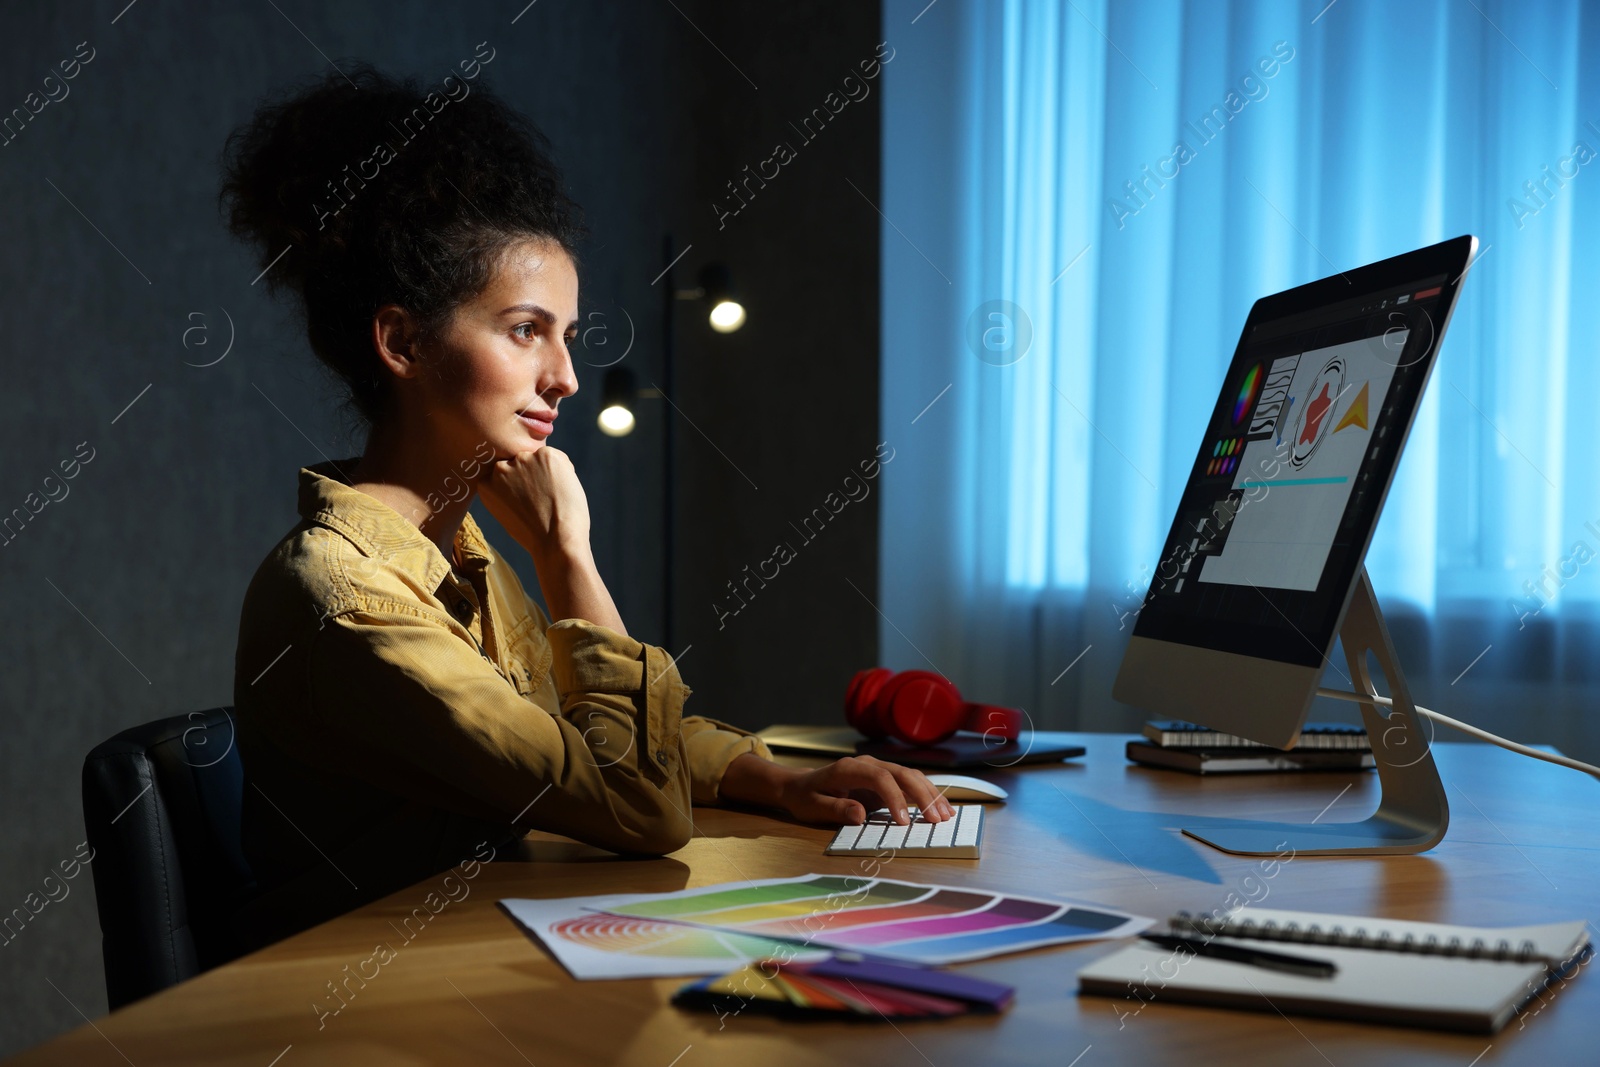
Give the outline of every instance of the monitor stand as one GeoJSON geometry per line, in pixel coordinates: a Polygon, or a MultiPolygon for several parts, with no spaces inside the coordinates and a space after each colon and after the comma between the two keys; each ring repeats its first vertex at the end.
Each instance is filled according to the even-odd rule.
{"type": "Polygon", "coordinates": [[[1441,842],[1448,826],[1448,805],[1445,791],[1380,610],[1363,565],[1339,633],[1355,691],[1364,695],[1378,695],[1367,668],[1367,651],[1373,652],[1389,685],[1393,702],[1386,717],[1377,704],[1359,703],[1376,763],[1382,797],[1375,813],[1363,821],[1331,824],[1258,822],[1219,823],[1200,830],[1184,828],[1183,833],[1223,851],[1239,855],[1387,855],[1419,853],[1441,842]]]}

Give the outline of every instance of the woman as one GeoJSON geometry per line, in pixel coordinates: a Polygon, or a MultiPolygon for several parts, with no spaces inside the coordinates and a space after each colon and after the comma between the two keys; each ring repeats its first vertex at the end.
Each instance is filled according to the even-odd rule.
{"type": "Polygon", "coordinates": [[[299,295],[313,352],[340,379],[368,433],[362,456],[310,465],[299,472],[299,522],[255,573],[244,602],[236,665],[246,853],[264,892],[259,937],[268,940],[415,881],[538,827],[618,852],[657,855],[680,849],[692,835],[691,805],[729,799],[773,808],[806,822],[861,823],[868,804],[888,806],[903,823],[912,804],[938,822],[954,812],[920,772],[860,757],[805,771],[778,766],[759,737],[717,720],[680,714],[689,690],[666,651],[630,638],[590,554],[587,499],[568,456],[549,444],[562,401],[579,389],[569,350],[579,319],[576,247],[582,229],[538,130],[482,87],[432,93],[362,66],[260,110],[228,139],[222,195],[233,233],[255,244],[270,284],[299,295]],[[467,512],[474,494],[533,559],[548,618],[467,512]]]}

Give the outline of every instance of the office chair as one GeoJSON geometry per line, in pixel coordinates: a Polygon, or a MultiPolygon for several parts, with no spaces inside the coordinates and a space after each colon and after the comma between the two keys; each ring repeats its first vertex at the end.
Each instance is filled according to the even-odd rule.
{"type": "Polygon", "coordinates": [[[240,956],[246,948],[233,925],[236,912],[255,895],[256,885],[241,848],[242,766],[236,744],[231,706],[164,719],[128,729],[96,746],[85,759],[82,781],[83,807],[97,899],[109,1007],[113,1010],[240,956]]]}

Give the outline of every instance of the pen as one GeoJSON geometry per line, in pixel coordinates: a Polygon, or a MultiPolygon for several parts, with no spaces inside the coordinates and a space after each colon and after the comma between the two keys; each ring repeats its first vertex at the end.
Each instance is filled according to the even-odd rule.
{"type": "Polygon", "coordinates": [[[1290,955],[1234,944],[1220,944],[1213,941],[1168,934],[1143,933],[1141,939],[1169,948],[1185,948],[1199,955],[1249,964],[1269,969],[1311,977],[1332,977],[1338,970],[1332,961],[1290,955]]]}

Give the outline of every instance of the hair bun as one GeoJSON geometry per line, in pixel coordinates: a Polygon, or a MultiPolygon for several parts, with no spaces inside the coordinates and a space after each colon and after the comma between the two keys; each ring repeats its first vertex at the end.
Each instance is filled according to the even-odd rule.
{"type": "Polygon", "coordinates": [[[279,262],[267,280],[273,287],[302,282],[307,265],[348,240],[340,231],[355,221],[318,213],[317,202],[330,199],[329,185],[383,123],[386,105],[393,105],[396,86],[366,64],[354,64],[348,72],[350,81],[335,72],[296,94],[292,92],[260,107],[251,120],[230,134],[223,155],[224,178],[220,198],[225,207],[230,232],[256,246],[263,269],[290,245],[302,252],[279,262]]]}

